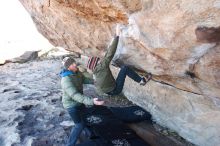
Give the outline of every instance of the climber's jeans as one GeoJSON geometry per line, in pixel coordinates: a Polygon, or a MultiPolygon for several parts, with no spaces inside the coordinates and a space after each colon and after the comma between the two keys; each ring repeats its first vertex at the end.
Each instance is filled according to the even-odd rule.
{"type": "Polygon", "coordinates": [[[85,127],[85,125],[82,120],[81,118],[81,114],[85,107],[84,106],[80,106],[78,107],[72,107],[67,109],[68,112],[75,124],[71,131],[70,136],[68,141],[67,146],[75,146],[76,143],[82,131],[85,127]]]}
{"type": "Polygon", "coordinates": [[[118,75],[116,79],[116,86],[113,90],[113,91],[107,93],[107,94],[112,95],[116,95],[120,94],[123,88],[126,76],[130,77],[130,78],[139,83],[141,80],[142,79],[137,73],[127,66],[122,66],[120,71],[119,71],[118,75]]]}

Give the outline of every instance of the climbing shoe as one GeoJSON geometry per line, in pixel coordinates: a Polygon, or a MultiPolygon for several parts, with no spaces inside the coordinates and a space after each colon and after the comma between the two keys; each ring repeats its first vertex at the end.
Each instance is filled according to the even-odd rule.
{"type": "Polygon", "coordinates": [[[142,78],[139,84],[143,86],[146,85],[147,82],[152,78],[152,74],[150,73],[149,72],[146,76],[142,77],[142,78]]]}

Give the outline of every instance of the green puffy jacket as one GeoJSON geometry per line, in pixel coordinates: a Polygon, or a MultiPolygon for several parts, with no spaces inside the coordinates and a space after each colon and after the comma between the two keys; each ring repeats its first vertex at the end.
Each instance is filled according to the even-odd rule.
{"type": "Polygon", "coordinates": [[[114,38],[112,42],[109,46],[107,51],[104,57],[96,67],[93,73],[95,78],[95,83],[97,90],[99,94],[107,93],[111,91],[115,88],[116,85],[115,80],[112,74],[109,66],[112,59],[113,58],[117,48],[119,38],[118,36],[114,38]]]}
{"type": "Polygon", "coordinates": [[[83,84],[92,84],[93,82],[92,78],[87,76],[89,75],[88,74],[77,71],[79,72],[70,75],[64,76],[62,77],[61,81],[62,93],[63,91],[62,101],[64,108],[67,108],[75,106],[79,106],[82,104],[89,105],[93,105],[93,99],[90,97],[83,95],[83,84]]]}

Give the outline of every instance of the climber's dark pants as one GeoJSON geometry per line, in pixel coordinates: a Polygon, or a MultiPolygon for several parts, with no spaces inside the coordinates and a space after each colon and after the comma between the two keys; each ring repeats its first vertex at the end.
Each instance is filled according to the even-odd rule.
{"type": "Polygon", "coordinates": [[[139,83],[140,82],[142,78],[134,71],[127,66],[122,66],[120,71],[119,71],[118,75],[116,79],[116,87],[113,89],[114,90],[106,94],[112,95],[116,95],[120,94],[123,88],[126,76],[130,77],[130,78],[139,83]]]}
{"type": "Polygon", "coordinates": [[[68,141],[67,146],[75,146],[76,143],[81,133],[85,127],[85,125],[81,118],[81,114],[85,107],[86,106],[80,106],[76,107],[72,107],[67,109],[68,112],[75,124],[71,131],[70,136],[68,141]]]}

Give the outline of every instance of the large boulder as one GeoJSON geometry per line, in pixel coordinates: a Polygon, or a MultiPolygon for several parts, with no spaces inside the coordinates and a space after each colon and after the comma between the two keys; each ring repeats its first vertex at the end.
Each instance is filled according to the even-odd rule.
{"type": "MultiPolygon", "coordinates": [[[[114,34],[115,25],[119,23],[122,27],[118,48],[114,58],[115,62],[129,65],[136,69],[153,73],[153,79],[145,87],[141,87],[137,84],[129,80],[125,83],[124,94],[131,100],[151,112],[155,121],[178,132],[180,135],[196,145],[205,146],[215,146],[220,145],[220,73],[220,47],[219,43],[220,39],[220,0],[190,0],[186,1],[170,0],[134,0],[132,1],[120,0],[109,1],[105,0],[95,0],[91,1],[81,0],[20,0],[31,16],[36,25],[37,29],[54,45],[63,47],[67,50],[81,54],[102,56],[111,38],[114,34]]],[[[117,72],[117,68],[112,70],[117,72]]]]}

